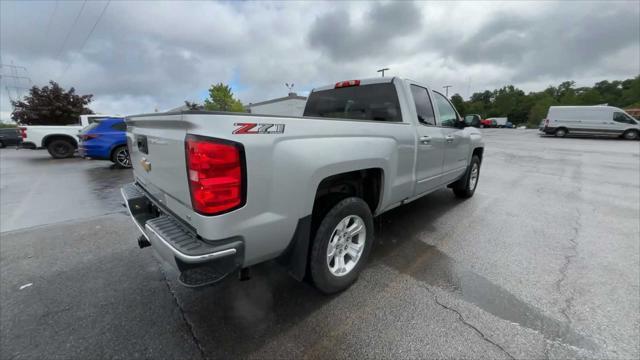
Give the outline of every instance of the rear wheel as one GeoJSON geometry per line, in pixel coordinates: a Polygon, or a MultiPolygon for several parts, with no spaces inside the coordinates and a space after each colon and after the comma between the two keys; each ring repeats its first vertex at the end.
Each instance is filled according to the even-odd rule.
{"type": "Polygon", "coordinates": [[[565,137],[568,132],[565,128],[558,128],[554,133],[555,136],[558,137],[565,137]]]}
{"type": "Polygon", "coordinates": [[[67,140],[60,139],[58,140],[54,140],[49,143],[47,147],[48,151],[52,157],[57,159],[68,158],[72,156],[75,150],[75,145],[71,143],[71,142],[67,140]]]}
{"type": "Polygon", "coordinates": [[[622,135],[624,139],[629,140],[635,140],[639,138],[639,134],[637,130],[627,130],[622,135]]]}
{"type": "Polygon", "coordinates": [[[369,207],[365,201],[356,197],[351,197],[338,202],[323,218],[315,235],[310,258],[310,267],[311,277],[315,286],[324,293],[329,294],[344,290],[356,281],[367,259],[374,240],[373,223],[373,218],[369,207]]]}
{"type": "Polygon", "coordinates": [[[117,167],[122,168],[131,168],[131,163],[129,154],[128,149],[126,146],[120,146],[113,151],[112,155],[111,160],[117,167]]]}
{"type": "Polygon", "coordinates": [[[0,142],[0,148],[4,148],[5,146],[5,145],[1,140],[0,142]]]}
{"type": "Polygon", "coordinates": [[[479,179],[480,171],[480,160],[477,155],[473,155],[469,166],[464,176],[455,183],[454,183],[452,188],[455,195],[460,198],[470,198],[474,193],[479,179]]]}

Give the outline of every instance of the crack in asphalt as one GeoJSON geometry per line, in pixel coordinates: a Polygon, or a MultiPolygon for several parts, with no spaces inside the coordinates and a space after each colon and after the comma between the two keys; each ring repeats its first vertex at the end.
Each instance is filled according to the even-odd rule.
{"type": "Polygon", "coordinates": [[[473,330],[485,341],[491,344],[500,350],[504,353],[511,359],[515,359],[515,357],[509,353],[506,349],[496,342],[489,338],[480,330],[475,326],[467,321],[461,313],[456,309],[452,307],[446,305],[439,301],[437,294],[425,285],[421,285],[432,295],[435,302],[437,304],[446,310],[455,313],[461,323],[473,330]]]}
{"type": "Polygon", "coordinates": [[[188,330],[188,332],[192,340],[195,344],[198,349],[202,359],[208,359],[204,348],[199,340],[195,334],[195,327],[187,318],[181,303],[178,298],[175,292],[171,287],[169,282],[165,271],[162,267],[162,264],[160,264],[160,269],[162,273],[165,284],[168,290],[172,296],[175,303],[188,330]]]}
{"type": "MultiPolygon", "coordinates": [[[[577,239],[579,232],[581,214],[580,210],[576,207],[576,215],[572,229],[572,235],[568,240],[569,244],[568,253],[564,257],[564,262],[559,271],[560,275],[559,279],[554,284],[557,292],[561,295],[563,286],[567,279],[568,275],[568,270],[573,260],[577,255],[577,248],[578,244],[577,239]]],[[[564,305],[559,311],[569,324],[571,324],[571,319],[567,313],[572,309],[575,298],[574,296],[569,296],[564,301],[564,305]]]]}

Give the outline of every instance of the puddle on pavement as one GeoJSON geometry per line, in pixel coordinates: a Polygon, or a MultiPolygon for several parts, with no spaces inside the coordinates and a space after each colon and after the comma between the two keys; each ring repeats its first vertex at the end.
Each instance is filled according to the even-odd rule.
{"type": "Polygon", "coordinates": [[[561,342],[570,345],[593,351],[597,349],[596,343],[574,331],[568,324],[543,315],[540,310],[522,301],[501,287],[494,284],[485,278],[466,269],[458,264],[451,258],[433,246],[425,244],[413,239],[412,243],[418,242],[421,244],[412,244],[412,251],[418,263],[405,263],[399,267],[395,266],[398,270],[430,285],[440,287],[455,292],[465,300],[498,317],[536,331],[543,335],[548,340],[561,342]]]}
{"type": "Polygon", "coordinates": [[[429,222],[411,219],[428,219],[438,211],[446,211],[446,209],[430,209],[423,211],[419,205],[407,210],[414,213],[411,217],[406,216],[405,211],[398,211],[377,224],[378,240],[372,252],[372,261],[380,261],[418,280],[456,293],[463,299],[498,317],[536,331],[543,335],[546,339],[593,351],[598,348],[595,342],[572,329],[568,323],[545,316],[541,310],[526,303],[496,284],[466,268],[433,246],[419,240],[420,233],[430,232],[429,222]]]}

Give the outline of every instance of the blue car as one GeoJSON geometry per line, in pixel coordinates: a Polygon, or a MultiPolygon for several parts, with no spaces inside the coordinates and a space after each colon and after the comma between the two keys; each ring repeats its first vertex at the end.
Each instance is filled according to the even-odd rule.
{"type": "Polygon", "coordinates": [[[126,124],[123,118],[110,117],[96,121],[85,127],[78,136],[80,140],[78,149],[81,156],[96,159],[111,160],[117,167],[124,168],[131,168],[131,163],[127,146],[126,133],[126,124]]]}

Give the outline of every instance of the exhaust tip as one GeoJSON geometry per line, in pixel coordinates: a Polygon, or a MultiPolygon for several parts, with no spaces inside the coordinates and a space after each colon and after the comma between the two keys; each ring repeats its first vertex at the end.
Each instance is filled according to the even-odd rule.
{"type": "Polygon", "coordinates": [[[140,249],[150,246],[151,246],[151,244],[144,235],[140,235],[140,236],[138,239],[138,245],[140,249]]]}
{"type": "Polygon", "coordinates": [[[244,268],[242,268],[239,273],[239,280],[242,281],[246,281],[251,279],[251,275],[250,268],[248,267],[244,268]]]}

